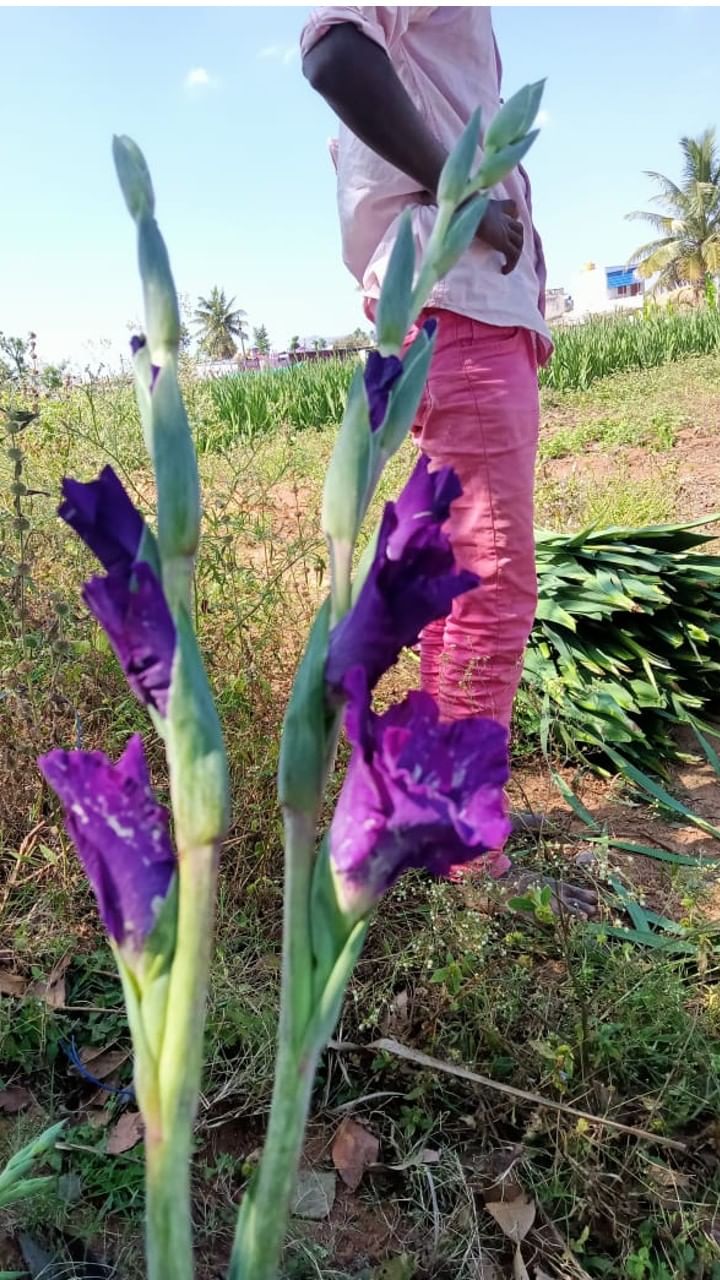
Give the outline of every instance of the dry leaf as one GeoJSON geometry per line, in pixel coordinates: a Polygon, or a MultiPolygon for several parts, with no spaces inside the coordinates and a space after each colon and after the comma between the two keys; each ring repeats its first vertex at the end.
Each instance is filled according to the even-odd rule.
{"type": "Polygon", "coordinates": [[[409,992],[404,988],[394,996],[383,1017],[381,1026],[383,1035],[388,1036],[402,1037],[408,1030],[411,1022],[411,1017],[409,1005],[409,992]]]}
{"type": "Polygon", "coordinates": [[[334,1204],[336,1191],[336,1176],[334,1172],[306,1169],[301,1169],[298,1175],[291,1210],[293,1216],[309,1219],[318,1220],[328,1217],[334,1204]]]}
{"type": "Polygon", "coordinates": [[[91,1107],[86,1114],[86,1120],[90,1127],[94,1129],[98,1129],[105,1128],[109,1123],[111,1117],[111,1113],[107,1108],[101,1107],[91,1107]]]}
{"type": "Polygon", "coordinates": [[[45,1002],[49,1007],[57,1009],[64,1007],[66,998],[66,991],[64,975],[71,961],[70,955],[65,955],[53,968],[47,979],[37,981],[32,983],[27,990],[28,995],[45,1002]]]}
{"type": "Polygon", "coordinates": [[[79,1059],[96,1080],[105,1081],[117,1071],[129,1059],[129,1050],[117,1049],[106,1047],[85,1046],[79,1050],[79,1059]]]}
{"type": "Polygon", "coordinates": [[[687,1173],[673,1169],[669,1166],[652,1161],[647,1164],[647,1171],[650,1178],[655,1184],[663,1188],[675,1191],[689,1187],[692,1183],[692,1177],[687,1173]]]}
{"type": "Polygon", "coordinates": [[[536,1207],[534,1201],[529,1201],[523,1194],[512,1200],[508,1200],[486,1203],[486,1209],[493,1217],[505,1235],[517,1245],[525,1238],[535,1221],[536,1207]]]}
{"type": "Polygon", "coordinates": [[[535,1272],[535,1280],[556,1280],[556,1277],[552,1276],[540,1267],[536,1267],[535,1272]]]}
{"type": "Polygon", "coordinates": [[[139,1143],[143,1136],[143,1122],[140,1112],[128,1112],[124,1113],[109,1132],[106,1147],[106,1153],[112,1155],[119,1155],[131,1149],[139,1143]]]}
{"type": "Polygon", "coordinates": [[[478,1170],[484,1184],[483,1189],[485,1201],[489,1203],[511,1201],[524,1195],[524,1191],[516,1175],[516,1168],[524,1156],[524,1148],[522,1144],[495,1149],[481,1163],[478,1170]]]}
{"type": "Polygon", "coordinates": [[[420,1158],[422,1165],[431,1165],[439,1163],[441,1160],[441,1152],[435,1149],[429,1148],[424,1148],[421,1153],[420,1158]]]}
{"type": "Polygon", "coordinates": [[[530,1276],[523,1258],[520,1245],[517,1244],[513,1260],[513,1280],[530,1280],[530,1276]]]}
{"type": "Polygon", "coordinates": [[[21,997],[25,995],[28,985],[27,980],[19,975],[5,970],[0,970],[0,994],[16,997],[21,997]]]}
{"type": "Polygon", "coordinates": [[[0,1110],[8,1114],[15,1114],[25,1109],[31,1105],[33,1101],[33,1096],[27,1089],[22,1086],[11,1086],[8,1088],[0,1091],[0,1110]]]}
{"type": "Polygon", "coordinates": [[[366,1127],[347,1116],[339,1126],[332,1145],[332,1157],[333,1163],[342,1180],[354,1192],[360,1184],[364,1173],[368,1166],[377,1163],[380,1145],[378,1140],[366,1127]]]}

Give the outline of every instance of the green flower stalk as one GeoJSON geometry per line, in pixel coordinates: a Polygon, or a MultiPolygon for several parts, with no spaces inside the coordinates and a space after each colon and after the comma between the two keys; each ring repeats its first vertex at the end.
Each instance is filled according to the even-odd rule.
{"type": "Polygon", "coordinates": [[[508,773],[506,733],[498,724],[474,718],[457,725],[441,725],[431,697],[416,693],[381,717],[372,712],[371,688],[431,619],[446,615],[455,596],[478,585],[475,575],[458,570],[442,527],[461,486],[449,467],[431,474],[422,459],[397,502],[387,504],[382,522],[352,575],[356,542],[385,464],[404,441],[417,412],[433,352],[436,324],[427,323],[401,358],[403,344],[432,287],[470,245],[488,203],[482,192],[500,180],[534,140],[527,132],[539,105],[542,85],[521,92],[504,107],[478,171],[471,174],[479,142],[481,116],[476,112],[447,162],[439,184],[437,219],[423,260],[417,269],[409,214],[401,222],[377,308],[377,349],[355,376],[325,482],[321,522],[329,547],[332,590],[318,615],[299,668],[283,728],[279,774],[279,797],[285,821],[285,912],[277,1066],[269,1125],[262,1159],[240,1209],[228,1280],[276,1280],[318,1061],[330,1037],[375,904],[402,872],[413,865],[443,876],[454,866],[500,846],[509,831],[502,794],[508,773]],[[318,821],[343,719],[354,752],[329,833],[318,848],[318,821]]]}
{"type": "MultiPolygon", "coordinates": [[[[425,324],[402,356],[403,344],[433,285],[470,245],[485,208],[484,190],[505,175],[532,141],[531,126],[542,88],[534,85],[507,104],[488,134],[483,163],[471,176],[481,125],[476,113],[447,163],[439,188],[438,217],[423,260],[416,269],[409,220],[401,226],[378,306],[378,349],[356,376],[326,479],[322,520],[329,547],[332,586],[311,631],[285,716],[277,786],[285,827],[285,902],[278,1055],[271,1113],[263,1158],[240,1207],[229,1280],[276,1280],[317,1065],[336,1021],[376,903],[406,869],[419,866],[436,875],[500,846],[508,830],[502,795],[508,771],[506,732],[492,722],[477,718],[441,725],[433,698],[417,692],[379,716],[371,705],[375,684],[431,620],[447,615],[456,596],[479,585],[474,575],[458,569],[444,527],[461,485],[449,467],[432,472],[421,459],[400,496],[387,507],[354,573],[356,544],[384,466],[404,441],[414,419],[432,358],[436,325],[425,324]],[[319,818],[343,722],[353,752],[328,835],[319,840],[319,818]]],[[[82,597],[108,637],[133,692],[146,708],[166,750],[172,814],[153,795],[142,739],[132,736],[117,762],[98,752],[52,750],[38,762],[64,807],[66,826],[92,885],[119,969],[133,1042],[136,1093],[146,1126],[146,1227],[148,1280],[193,1280],[190,1165],[202,1063],[202,1047],[219,851],[230,820],[227,766],[220,724],[192,625],[192,581],[201,523],[197,462],[178,381],[179,313],[167,252],[155,218],[155,200],[147,164],[134,141],[116,137],[113,148],[120,186],[136,228],[147,331],[131,341],[138,408],[157,486],[157,532],[150,529],[109,466],[91,483],[65,479],[60,514],[92,551],[104,572],[86,582],[82,597]]]]}
{"type": "Polygon", "coordinates": [[[200,527],[200,504],[197,462],[178,381],[179,313],[167,252],[155,219],[153,188],[143,155],[129,138],[115,138],[113,150],[120,186],[136,226],[147,333],[132,340],[138,407],[157,486],[158,534],[151,531],[109,466],[92,483],[65,480],[60,514],[92,550],[105,572],[84,585],[84,601],[105,630],[133,691],[146,707],[165,746],[169,774],[175,849],[170,836],[170,816],[152,794],[141,738],[132,737],[119,761],[112,763],[100,752],[50,752],[39,763],[63,804],[67,826],[94,889],[120,973],[133,1042],[136,1093],[145,1123],[147,1207],[147,1259],[149,1280],[191,1280],[193,1274],[190,1190],[190,1159],[202,1064],[202,1045],[219,852],[229,821],[229,786],[222,732],[191,620],[192,581],[200,527]]]}

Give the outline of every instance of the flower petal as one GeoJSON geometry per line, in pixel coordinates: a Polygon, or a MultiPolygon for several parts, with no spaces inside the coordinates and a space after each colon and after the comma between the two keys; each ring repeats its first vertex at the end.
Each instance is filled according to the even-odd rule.
{"type": "Polygon", "coordinates": [[[452,724],[440,724],[435,701],[426,693],[411,693],[404,702],[380,716],[370,710],[367,682],[363,670],[356,668],[345,683],[350,696],[345,726],[354,749],[330,831],[330,850],[341,902],[351,914],[364,914],[408,868],[422,868],[436,876],[448,876],[453,868],[502,847],[511,829],[505,811],[504,789],[509,773],[506,730],[496,722],[475,716],[452,724]]]}
{"type": "Polygon", "coordinates": [[[110,466],[105,466],[97,480],[85,484],[70,478],[63,479],[62,490],[64,499],[57,512],[79,535],[109,573],[119,569],[127,570],[136,557],[144,530],[144,521],[130,499],[117,475],[110,466]]]}
{"type": "Polygon", "coordinates": [[[114,765],[102,752],[52,751],[39,760],[39,768],[62,802],[67,830],[75,845],[97,900],[102,919],[111,937],[119,944],[140,949],[155,923],[158,902],[166,897],[177,864],[169,836],[169,816],[166,809],[158,804],[151,790],[141,737],[132,736],[120,760],[114,765]]]}
{"type": "Polygon", "coordinates": [[[378,351],[373,351],[368,355],[364,372],[364,381],[368,401],[370,426],[373,431],[378,429],[385,420],[391,389],[403,372],[402,362],[395,354],[385,357],[378,351]]]}
{"type": "Polygon", "coordinates": [[[471,572],[457,569],[449,539],[442,529],[452,502],[461,492],[459,481],[450,467],[430,473],[427,458],[421,458],[397,502],[386,504],[374,559],[354,606],[331,632],[326,674],[331,690],[342,691],[347,674],[356,666],[364,667],[371,689],[396,660],[403,647],[416,643],[427,623],[449,614],[455,597],[478,586],[480,580],[471,572]]]}
{"type": "Polygon", "coordinates": [[[161,715],[166,716],[176,639],[175,626],[160,583],[150,566],[139,561],[130,574],[117,573],[91,579],[84,587],[83,597],[90,610],[105,630],[131,687],[141,702],[156,708],[161,715]]]}

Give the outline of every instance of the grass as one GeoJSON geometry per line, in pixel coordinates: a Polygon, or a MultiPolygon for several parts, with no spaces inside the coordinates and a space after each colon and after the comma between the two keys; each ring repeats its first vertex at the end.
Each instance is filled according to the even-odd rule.
{"type": "MultiPolygon", "coordinates": [[[[363,1043],[388,1034],[449,1062],[690,1144],[689,1156],[578,1124],[572,1117],[513,1103],[502,1095],[414,1067],[385,1053],[329,1053],[319,1081],[309,1143],[320,1163],[344,1108],[378,1134],[382,1164],[325,1224],[294,1222],[286,1267],[287,1278],[471,1280],[490,1259],[507,1270],[511,1253],[482,1203],[500,1152],[516,1151],[514,1177],[534,1198],[587,1275],[632,1280],[718,1280],[718,1251],[707,1228],[719,1213],[713,1123],[720,1104],[718,964],[711,944],[699,959],[652,953],[586,930],[544,925],[531,914],[510,921],[488,909],[486,892],[411,879],[383,907],[345,1006],[338,1038],[363,1043]],[[380,1271],[381,1260],[413,1258],[412,1268],[380,1271]]],[[[109,459],[146,506],[152,497],[129,387],[93,384],[49,403],[23,435],[24,469],[27,520],[27,617],[21,631],[9,592],[0,593],[0,693],[4,752],[0,785],[0,969],[41,981],[67,956],[63,1006],[54,1008],[38,997],[0,998],[0,1088],[19,1083],[31,1090],[35,1103],[18,1117],[0,1115],[0,1159],[49,1118],[68,1116],[68,1139],[55,1164],[63,1194],[17,1207],[0,1226],[89,1238],[116,1261],[125,1280],[142,1275],[137,1231],[141,1192],[139,1148],[112,1158],[104,1149],[119,1106],[101,1098],[71,1068],[63,1046],[128,1048],[119,989],[88,891],[33,762],[39,751],[77,741],[115,755],[129,732],[145,725],[103,641],[77,601],[91,562],[54,516],[55,496],[63,472],[89,475],[109,459]]],[[[207,511],[197,579],[198,621],[229,744],[236,819],[224,855],[195,1180],[195,1211],[204,1280],[228,1251],[235,1205],[260,1147],[271,1084],[280,927],[280,832],[273,791],[279,723],[305,629],[324,584],[325,558],[317,523],[321,479],[333,437],[328,429],[242,427],[247,388],[235,395],[234,420],[220,404],[217,386],[189,384],[207,511]]],[[[709,357],[596,384],[590,391],[544,391],[546,421],[538,502],[540,523],[559,527],[660,521],[680,513],[684,427],[693,406],[712,417],[720,361],[709,357]],[[649,450],[641,468],[624,465],[639,447],[649,450]]],[[[702,883],[691,869],[663,868],[662,891],[700,928],[702,883]]],[[[0,566],[11,571],[18,557],[8,462],[0,464],[0,566]]],[[[577,845],[561,835],[530,855],[541,868],[563,868],[577,845]]],[[[377,501],[396,490],[413,456],[410,447],[394,460],[377,501]]],[[[157,752],[150,761],[160,795],[167,785],[157,752]]],[[[519,732],[518,757],[537,751],[519,732]]],[[[551,1251],[544,1269],[567,1275],[551,1251]]],[[[127,1063],[114,1078],[128,1083],[127,1063]]]]}
{"type": "Polygon", "coordinates": [[[702,309],[686,313],[650,306],[643,312],[631,315],[597,316],[580,325],[559,327],[554,333],[555,351],[551,363],[541,373],[541,385],[556,390],[585,390],[599,379],[633,369],[647,369],[683,360],[690,356],[708,355],[720,350],[720,310],[702,309]]]}
{"type": "Polygon", "coordinates": [[[279,421],[296,430],[319,429],[336,425],[341,419],[347,393],[356,365],[355,360],[332,360],[296,365],[284,370],[272,370],[259,373],[240,373],[210,383],[212,400],[218,423],[200,433],[199,443],[202,450],[216,451],[237,440],[248,441],[274,432],[279,421]]]}
{"type": "Polygon", "coordinates": [[[541,460],[554,460],[580,453],[589,445],[597,445],[600,449],[608,450],[624,446],[645,446],[650,452],[664,452],[672,449],[676,439],[675,425],[669,413],[654,414],[648,423],[640,425],[636,422],[626,418],[601,418],[594,421],[584,422],[560,430],[541,442],[540,455],[541,460]]]}
{"type": "MultiPolygon", "coordinates": [[[[221,453],[239,442],[247,444],[275,433],[278,422],[295,432],[320,430],[338,424],[356,361],[336,359],[293,366],[287,369],[235,374],[194,386],[190,410],[198,426],[196,440],[200,453],[221,453]]],[[[685,314],[649,307],[646,313],[636,316],[596,317],[581,325],[558,328],[554,333],[555,352],[550,363],[539,375],[543,388],[562,392],[586,390],[601,378],[637,369],[647,370],[685,360],[689,356],[709,356],[720,350],[720,311],[701,310],[685,314]]],[[[625,444],[633,442],[664,450],[673,445],[672,425],[660,417],[651,427],[646,437],[634,438],[635,425],[632,419],[610,419],[600,428],[587,423],[576,428],[576,434],[566,439],[561,435],[546,447],[545,457],[563,457],[590,443],[625,444]]],[[[113,391],[109,425],[103,412],[102,434],[109,454],[113,456],[117,427],[133,414],[132,392],[129,386],[121,398],[113,391]]],[[[81,427],[87,440],[97,439],[101,411],[108,407],[90,392],[87,404],[80,406],[81,427]]]]}
{"type": "Polygon", "coordinates": [[[563,531],[586,525],[636,525],[661,523],[672,516],[677,500],[677,468],[671,463],[659,463],[647,475],[636,479],[631,475],[619,479],[615,473],[597,476],[582,466],[568,476],[540,478],[536,500],[538,524],[563,531]]]}

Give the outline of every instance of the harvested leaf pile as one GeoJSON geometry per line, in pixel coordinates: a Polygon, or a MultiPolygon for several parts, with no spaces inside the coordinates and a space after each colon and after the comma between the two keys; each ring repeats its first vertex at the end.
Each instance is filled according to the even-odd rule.
{"type": "Polygon", "coordinates": [[[708,521],[652,527],[591,529],[570,536],[540,532],[536,537],[539,580],[539,606],[523,672],[526,684],[538,700],[540,733],[544,751],[550,742],[571,757],[580,754],[598,763],[605,743],[630,762],[650,772],[662,774],[678,752],[672,731],[681,722],[717,733],[711,722],[720,711],[720,557],[701,551],[715,536],[702,529],[708,521]]]}

